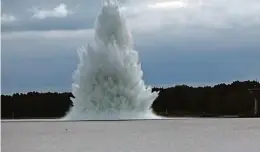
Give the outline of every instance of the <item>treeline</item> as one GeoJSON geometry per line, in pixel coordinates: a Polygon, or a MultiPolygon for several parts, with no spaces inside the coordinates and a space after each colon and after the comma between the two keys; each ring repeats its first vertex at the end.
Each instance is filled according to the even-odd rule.
{"type": "Polygon", "coordinates": [[[36,118],[34,119],[47,118],[59,118],[65,115],[65,112],[69,110],[69,109],[72,105],[72,102],[70,101],[70,97],[72,97],[72,93],[49,93],[51,92],[46,93],[31,92],[24,94],[16,93],[11,96],[9,95],[1,95],[1,118],[4,119],[11,119],[15,118],[19,119],[36,118]]]}
{"type": "MultiPolygon", "coordinates": [[[[183,85],[167,88],[153,88],[153,91],[160,91],[159,95],[152,105],[152,109],[159,115],[170,116],[178,116],[211,117],[226,116],[249,117],[254,117],[254,97],[260,101],[260,92],[254,91],[252,95],[248,89],[255,88],[260,88],[260,83],[256,81],[249,81],[241,82],[237,81],[230,84],[220,84],[213,87],[208,86],[204,87],[191,87],[183,85]]],[[[73,105],[70,99],[73,95],[69,92],[65,93],[46,93],[30,92],[25,94],[1,95],[1,114],[2,119],[15,119],[34,118],[38,119],[43,118],[59,118],[64,116],[69,109],[73,105]]],[[[258,105],[258,109],[260,109],[260,102],[258,105]]]]}
{"type": "Polygon", "coordinates": [[[260,91],[255,91],[251,93],[248,89],[256,88],[260,88],[260,83],[256,81],[248,81],[242,82],[236,81],[231,84],[219,84],[212,87],[207,86],[205,87],[191,87],[184,85],[163,89],[164,88],[154,88],[154,90],[160,90],[159,96],[154,102],[152,106],[155,112],[162,115],[175,116],[201,116],[205,117],[210,116],[227,116],[250,117],[254,117],[254,110],[255,104],[254,99],[258,99],[259,103],[257,108],[260,109],[260,91]]]}

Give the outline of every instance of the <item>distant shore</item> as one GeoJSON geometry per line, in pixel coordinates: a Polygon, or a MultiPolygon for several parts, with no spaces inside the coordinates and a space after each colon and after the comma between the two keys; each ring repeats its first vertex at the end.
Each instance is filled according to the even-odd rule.
{"type": "MultiPolygon", "coordinates": [[[[168,118],[182,117],[203,118],[211,117],[218,118],[235,118],[260,117],[259,113],[260,103],[256,105],[256,101],[260,101],[260,94],[258,90],[250,91],[250,89],[256,88],[260,88],[260,83],[257,81],[236,81],[230,84],[220,84],[210,87],[211,86],[197,87],[192,87],[184,85],[178,85],[173,87],[163,88],[153,88],[152,91],[159,91],[159,96],[153,103],[151,107],[155,114],[168,118]]],[[[37,92],[30,92],[26,93],[16,93],[12,95],[1,95],[1,101],[2,105],[1,108],[2,112],[1,119],[57,119],[63,117],[65,114],[73,105],[72,101],[69,99],[74,96],[69,92],[60,93],[52,92],[43,93],[37,92]]]]}

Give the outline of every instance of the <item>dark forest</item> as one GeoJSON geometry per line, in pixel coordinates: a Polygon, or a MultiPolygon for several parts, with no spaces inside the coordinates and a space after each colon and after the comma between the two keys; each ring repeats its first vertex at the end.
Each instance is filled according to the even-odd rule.
{"type": "MultiPolygon", "coordinates": [[[[193,87],[182,85],[166,88],[153,88],[153,91],[160,91],[159,95],[152,105],[152,109],[156,114],[171,117],[260,117],[259,113],[255,114],[255,100],[260,101],[260,94],[259,90],[251,91],[250,93],[249,89],[260,88],[260,83],[257,81],[246,81],[242,82],[236,81],[230,84],[219,84],[212,87],[208,86],[202,87],[193,87]]],[[[20,93],[16,93],[12,95],[1,95],[1,119],[42,119],[59,118],[63,117],[73,104],[70,99],[73,95],[69,92],[61,93],[55,93],[49,92],[45,93],[33,92],[29,92],[24,94],[20,93]]],[[[260,109],[260,104],[258,104],[256,109],[260,109]]]]}

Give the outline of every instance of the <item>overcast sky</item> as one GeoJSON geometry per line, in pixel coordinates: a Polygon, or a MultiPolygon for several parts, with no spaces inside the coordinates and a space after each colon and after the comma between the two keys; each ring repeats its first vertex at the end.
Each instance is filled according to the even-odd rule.
{"type": "MultiPolygon", "coordinates": [[[[178,84],[201,85],[228,82],[235,80],[249,80],[260,79],[260,0],[254,0],[135,0],[122,0],[120,3],[129,27],[132,32],[135,44],[135,48],[139,53],[146,84],[153,85],[174,85],[178,84]]],[[[24,92],[31,91],[71,91],[72,73],[75,69],[78,62],[77,48],[92,42],[93,34],[93,26],[96,16],[100,9],[101,0],[2,0],[2,12],[1,17],[2,35],[1,39],[2,43],[2,69],[1,73],[2,93],[24,92]]]]}

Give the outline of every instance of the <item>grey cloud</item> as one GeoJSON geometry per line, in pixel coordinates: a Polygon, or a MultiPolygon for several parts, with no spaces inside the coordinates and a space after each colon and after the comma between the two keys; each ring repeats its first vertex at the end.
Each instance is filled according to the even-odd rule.
{"type": "Polygon", "coordinates": [[[16,23],[10,24],[2,24],[2,32],[18,31],[51,30],[62,30],[66,29],[70,30],[75,29],[83,29],[93,27],[93,23],[95,20],[95,14],[98,13],[100,4],[96,0],[89,1],[79,0],[75,1],[69,0],[59,0],[55,1],[49,0],[23,0],[25,1],[16,0],[8,1],[10,0],[5,0],[1,3],[3,3],[3,12],[15,14],[13,15],[20,19],[16,23]],[[45,10],[50,10],[56,7],[61,4],[65,4],[69,10],[73,12],[73,14],[69,14],[67,17],[61,18],[46,18],[42,20],[38,20],[33,18],[34,12],[32,12],[32,9],[35,8],[40,10],[44,9],[45,10]]]}
{"type": "Polygon", "coordinates": [[[33,18],[39,19],[52,18],[62,18],[66,17],[74,12],[72,12],[72,11],[68,9],[66,4],[65,4],[62,3],[57,6],[51,9],[41,9],[33,8],[30,10],[34,13],[32,17],[33,18]]]}
{"type": "MultiPolygon", "coordinates": [[[[194,29],[198,27],[215,29],[216,28],[222,28],[226,29],[235,28],[243,29],[248,27],[259,28],[260,22],[260,8],[258,7],[260,4],[258,0],[251,0],[247,1],[241,0],[191,0],[183,1],[183,7],[179,8],[171,8],[167,9],[159,8],[149,8],[150,4],[162,3],[166,1],[146,0],[121,0],[122,5],[128,10],[125,12],[129,25],[132,29],[144,32],[151,32],[164,29],[165,31],[174,30],[174,28],[194,29]]],[[[91,0],[58,0],[54,1],[50,0],[26,0],[22,1],[16,0],[3,0],[3,12],[12,13],[22,20],[15,24],[3,25],[3,31],[38,30],[51,30],[66,29],[70,30],[75,29],[81,29],[93,27],[93,23],[100,8],[101,1],[91,0]],[[61,4],[66,4],[69,10],[74,11],[67,18],[59,19],[47,19],[39,21],[32,20],[33,12],[27,11],[33,8],[52,9],[61,4]]]]}
{"type": "Polygon", "coordinates": [[[84,29],[93,28],[93,23],[95,20],[95,19],[91,17],[88,18],[80,17],[69,16],[65,18],[47,18],[43,20],[35,20],[31,19],[18,21],[16,23],[10,24],[3,24],[2,27],[2,31],[5,32],[25,31],[39,31],[58,30],[71,30],[84,29]]]}
{"type": "MultiPolygon", "coordinates": [[[[260,64],[259,58],[260,54],[259,50],[260,46],[256,44],[254,45],[245,45],[224,47],[219,51],[218,45],[208,41],[208,44],[197,44],[197,42],[188,41],[182,41],[172,40],[179,42],[175,44],[166,43],[162,44],[144,46],[144,44],[139,42],[135,48],[139,51],[146,83],[156,85],[160,84],[201,83],[224,82],[234,80],[242,80],[259,78],[260,74],[259,68],[260,64]]],[[[5,93],[27,91],[37,90],[38,91],[47,91],[51,89],[54,91],[70,91],[72,77],[72,73],[75,69],[78,62],[76,48],[85,42],[85,39],[47,39],[37,38],[34,40],[29,39],[5,40],[3,44],[2,61],[2,91],[5,93]]]]}
{"type": "Polygon", "coordinates": [[[15,16],[8,14],[3,13],[1,16],[1,21],[3,24],[10,23],[11,23],[17,20],[17,18],[15,16]]]}
{"type": "Polygon", "coordinates": [[[166,1],[157,1],[145,0],[137,4],[133,4],[126,6],[126,15],[129,16],[128,21],[131,26],[138,29],[142,29],[142,31],[150,32],[164,29],[166,31],[170,31],[175,30],[175,28],[189,29],[204,28],[209,28],[213,30],[218,29],[231,29],[235,28],[243,30],[243,28],[258,28],[259,31],[260,23],[260,4],[258,0],[252,0],[248,1],[240,0],[194,0],[180,1],[183,3],[183,7],[177,8],[173,7],[163,8],[152,8],[146,7],[152,4],[162,4],[166,1]]]}

